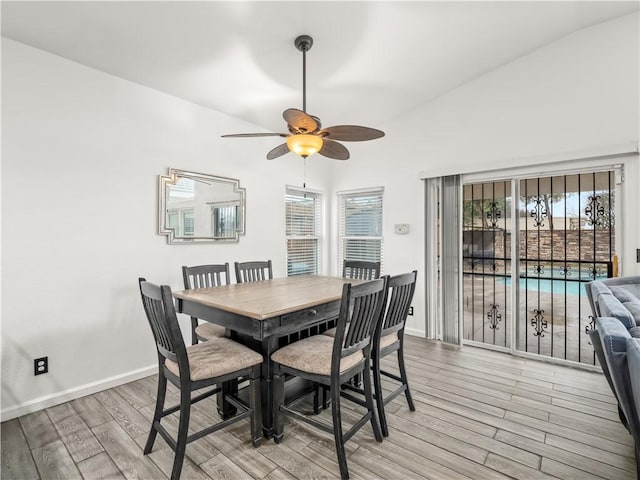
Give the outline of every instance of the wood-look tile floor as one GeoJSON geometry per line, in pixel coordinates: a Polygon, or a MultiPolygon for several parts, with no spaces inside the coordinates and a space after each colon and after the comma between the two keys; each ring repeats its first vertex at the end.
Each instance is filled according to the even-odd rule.
{"type": "MultiPolygon", "coordinates": [[[[352,479],[535,479],[554,478],[584,480],[595,479],[637,479],[631,438],[619,421],[615,401],[602,374],[547,364],[471,347],[453,349],[434,342],[408,337],[405,356],[417,411],[410,412],[402,396],[388,405],[390,436],[381,443],[375,443],[370,426],[366,426],[347,443],[348,462],[352,479]]],[[[149,429],[155,396],[156,380],[150,377],[2,423],[2,479],[166,479],[171,467],[174,454],[159,436],[149,457],[141,453],[149,429]]],[[[242,422],[188,445],[182,479],[306,479],[337,478],[338,472],[332,437],[292,420],[286,422],[284,442],[278,445],[267,439],[257,450],[249,445],[248,424],[242,422]]],[[[213,398],[196,405],[191,418],[196,429],[218,418],[213,398]]],[[[346,424],[354,418],[353,411],[345,410],[346,424]]],[[[394,363],[390,357],[385,360],[389,370],[394,363]]],[[[169,399],[176,401],[175,389],[169,399]]],[[[177,423],[170,417],[172,428],[177,423]]]]}

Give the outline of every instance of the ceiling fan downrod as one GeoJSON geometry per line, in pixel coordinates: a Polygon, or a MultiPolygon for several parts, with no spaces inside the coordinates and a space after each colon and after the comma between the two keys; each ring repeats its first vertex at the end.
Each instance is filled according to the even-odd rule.
{"type": "Polygon", "coordinates": [[[301,35],[296,38],[294,43],[296,48],[303,53],[303,104],[302,111],[306,113],[306,54],[311,48],[313,44],[313,38],[308,35],[301,35]]]}

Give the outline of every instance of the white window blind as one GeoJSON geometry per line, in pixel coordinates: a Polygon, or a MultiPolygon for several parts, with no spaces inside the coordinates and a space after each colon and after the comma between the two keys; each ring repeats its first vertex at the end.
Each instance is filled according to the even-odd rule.
{"type": "Polygon", "coordinates": [[[285,197],[287,256],[287,272],[288,276],[304,274],[318,274],[320,261],[321,221],[321,195],[318,193],[287,188],[285,197]]]}
{"type": "Polygon", "coordinates": [[[377,262],[383,260],[382,248],[383,244],[383,187],[355,192],[339,193],[339,258],[338,271],[342,271],[343,260],[355,260],[377,262]]]}
{"type": "Polygon", "coordinates": [[[239,216],[238,211],[238,204],[234,202],[218,202],[211,206],[213,234],[214,238],[232,238],[235,236],[238,226],[238,220],[239,216]]]}
{"type": "Polygon", "coordinates": [[[187,210],[182,212],[183,228],[184,236],[194,236],[195,230],[195,218],[193,210],[187,210]]]}

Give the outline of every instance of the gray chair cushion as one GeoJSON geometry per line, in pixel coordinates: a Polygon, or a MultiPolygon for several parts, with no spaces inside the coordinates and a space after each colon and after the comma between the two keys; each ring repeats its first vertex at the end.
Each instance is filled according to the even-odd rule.
{"type": "Polygon", "coordinates": [[[214,338],[218,338],[225,337],[225,328],[221,326],[209,322],[205,322],[198,325],[195,330],[197,336],[202,339],[207,340],[214,338]]]}
{"type": "Polygon", "coordinates": [[[398,336],[396,332],[395,332],[382,337],[381,336],[380,343],[380,347],[381,349],[393,344],[394,343],[398,341],[398,336]]]}
{"type": "MultiPolygon", "coordinates": [[[[337,330],[337,327],[334,327],[323,332],[322,334],[330,337],[335,338],[337,330]]],[[[347,327],[345,331],[345,336],[348,331],[349,326],[347,323],[347,327]]]]}
{"type": "MultiPolygon", "coordinates": [[[[398,337],[396,332],[393,333],[380,338],[380,349],[384,348],[398,341],[398,337]]],[[[326,330],[323,334],[324,335],[334,338],[336,334],[337,328],[338,327],[334,327],[334,328],[326,330]]],[[[347,330],[348,332],[348,325],[347,330]]]]}
{"type": "MultiPolygon", "coordinates": [[[[334,338],[327,335],[315,335],[291,344],[279,349],[271,355],[271,359],[275,362],[305,372],[328,376],[331,375],[331,363],[334,338]]],[[[363,361],[364,356],[361,350],[341,359],[340,368],[341,373],[363,361]]]]}
{"type": "MultiPolygon", "coordinates": [[[[191,380],[195,381],[218,377],[256,365],[263,362],[262,355],[235,341],[225,338],[215,338],[206,342],[186,347],[189,363],[191,380]]],[[[179,376],[179,368],[177,362],[167,359],[165,364],[168,370],[179,376]]]]}

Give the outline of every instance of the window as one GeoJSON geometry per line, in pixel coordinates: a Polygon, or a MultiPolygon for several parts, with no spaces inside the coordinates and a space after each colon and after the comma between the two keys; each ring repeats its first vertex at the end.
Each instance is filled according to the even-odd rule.
{"type": "Polygon", "coordinates": [[[285,202],[287,254],[287,272],[288,276],[304,274],[317,274],[319,270],[320,257],[321,207],[321,194],[287,187],[285,197],[285,202]]]}
{"type": "Polygon", "coordinates": [[[239,206],[237,202],[219,202],[211,204],[212,226],[212,236],[215,238],[234,238],[239,227],[239,223],[240,219],[239,214],[239,206]]]}
{"type": "Polygon", "coordinates": [[[383,196],[383,187],[373,189],[350,192],[343,192],[338,194],[339,202],[339,259],[338,272],[342,271],[343,260],[358,260],[363,261],[382,262],[383,227],[382,222],[383,196]]]}
{"type": "Polygon", "coordinates": [[[180,237],[195,236],[194,226],[195,227],[194,221],[195,219],[193,208],[187,209],[173,209],[168,211],[168,226],[175,230],[175,237],[180,237]]]}

